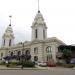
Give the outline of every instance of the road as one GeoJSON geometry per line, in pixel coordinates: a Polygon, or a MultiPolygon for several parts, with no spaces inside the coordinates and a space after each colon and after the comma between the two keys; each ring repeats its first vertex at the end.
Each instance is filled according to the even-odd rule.
{"type": "Polygon", "coordinates": [[[0,70],[0,75],[75,75],[75,70],[64,68],[51,68],[47,70],[0,70]]]}

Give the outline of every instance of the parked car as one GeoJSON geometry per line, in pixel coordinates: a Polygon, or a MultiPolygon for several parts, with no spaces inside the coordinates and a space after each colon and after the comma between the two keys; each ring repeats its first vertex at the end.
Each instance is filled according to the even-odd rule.
{"type": "Polygon", "coordinates": [[[47,65],[49,67],[56,67],[56,64],[52,63],[54,64],[48,62],[47,65]]]}
{"type": "Polygon", "coordinates": [[[47,63],[45,62],[38,62],[38,65],[42,67],[46,67],[47,65],[47,63]]]}
{"type": "Polygon", "coordinates": [[[75,64],[75,58],[72,58],[70,62],[71,64],[75,64]]]}
{"type": "Polygon", "coordinates": [[[56,67],[56,63],[54,63],[54,60],[50,59],[52,60],[47,61],[47,66],[50,67],[56,67]]]}

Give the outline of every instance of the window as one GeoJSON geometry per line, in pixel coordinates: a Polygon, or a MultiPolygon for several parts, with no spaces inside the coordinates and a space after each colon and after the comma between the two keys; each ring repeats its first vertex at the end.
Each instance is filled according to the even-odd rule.
{"type": "Polygon", "coordinates": [[[34,61],[38,61],[38,56],[34,56],[34,61]]]}
{"type": "Polygon", "coordinates": [[[5,38],[4,40],[4,47],[5,45],[5,38]]]}
{"type": "Polygon", "coordinates": [[[38,48],[36,48],[38,47],[34,48],[34,54],[38,54],[38,48]]]}
{"type": "Polygon", "coordinates": [[[45,39],[45,30],[43,28],[43,36],[45,39]]]}
{"type": "Polygon", "coordinates": [[[38,37],[37,33],[38,35],[37,28],[35,31],[35,37],[36,39],[38,37]]]}
{"type": "Polygon", "coordinates": [[[25,54],[28,55],[30,54],[30,51],[28,50],[26,50],[25,54]]]}
{"type": "Polygon", "coordinates": [[[46,53],[51,53],[51,46],[50,46],[46,48],[46,53]]]}
{"type": "Polygon", "coordinates": [[[13,56],[13,52],[12,51],[10,55],[13,56]]]}
{"type": "Polygon", "coordinates": [[[52,60],[52,54],[48,55],[47,56],[47,60],[48,62],[51,58],[52,60]]]}
{"type": "Polygon", "coordinates": [[[9,41],[9,46],[11,46],[11,38],[9,41]]]}
{"type": "Polygon", "coordinates": [[[3,57],[3,53],[1,53],[1,57],[3,57]]]}
{"type": "Polygon", "coordinates": [[[19,57],[21,55],[21,51],[18,51],[17,54],[19,57]]]}
{"type": "Polygon", "coordinates": [[[47,58],[46,56],[47,60],[48,62],[51,58],[52,60],[52,55],[51,46],[48,46],[46,49],[46,54],[47,58]]]}

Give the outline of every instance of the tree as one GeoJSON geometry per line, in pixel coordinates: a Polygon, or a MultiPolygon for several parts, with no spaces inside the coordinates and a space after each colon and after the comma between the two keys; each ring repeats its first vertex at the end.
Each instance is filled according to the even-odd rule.
{"type": "Polygon", "coordinates": [[[67,62],[65,63],[70,63],[71,57],[72,52],[71,51],[70,49],[63,49],[63,51],[62,58],[67,62]]]}

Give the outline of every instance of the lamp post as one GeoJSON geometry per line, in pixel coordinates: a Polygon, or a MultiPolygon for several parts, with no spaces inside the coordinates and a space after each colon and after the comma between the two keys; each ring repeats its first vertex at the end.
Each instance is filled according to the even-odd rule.
{"type": "MultiPolygon", "coordinates": [[[[9,58],[5,59],[6,66],[8,67],[9,63],[9,59],[7,59],[9,58]]],[[[7,55],[8,49],[7,47],[6,55],[5,58],[7,55]]]]}
{"type": "Polygon", "coordinates": [[[23,63],[24,55],[23,57],[24,53],[23,54],[24,50],[24,43],[21,43],[23,48],[22,49],[22,58],[21,56],[22,62],[22,67],[21,67],[23,70],[23,63]]]}
{"type": "Polygon", "coordinates": [[[22,62],[22,68],[21,66],[22,70],[24,66],[24,60],[26,63],[26,61],[31,59],[31,57],[30,53],[28,54],[29,53],[24,54],[24,43],[21,43],[23,48],[22,49],[22,54],[21,58],[22,62]]]}

